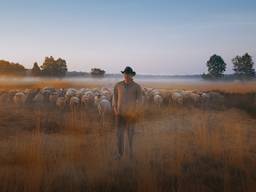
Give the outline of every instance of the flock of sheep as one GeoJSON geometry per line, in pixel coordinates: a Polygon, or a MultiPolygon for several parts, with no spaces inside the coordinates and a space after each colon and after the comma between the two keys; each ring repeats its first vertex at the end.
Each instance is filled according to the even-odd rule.
{"type": "MultiPolygon", "coordinates": [[[[101,88],[92,88],[94,89],[85,88],[77,89],[73,88],[61,89],[45,87],[41,89],[32,89],[18,90],[0,91],[0,104],[13,104],[16,106],[22,106],[31,105],[39,107],[50,106],[55,107],[60,110],[70,109],[68,110],[96,108],[100,114],[112,111],[112,102],[113,90],[105,87],[101,88]]],[[[209,104],[220,105],[225,102],[225,97],[221,93],[212,91],[208,92],[202,92],[195,90],[162,90],[151,88],[143,88],[143,94],[142,99],[143,105],[152,105],[156,107],[159,107],[171,105],[183,105],[204,106],[208,106],[209,104]]]]}
{"type": "MultiPolygon", "coordinates": [[[[77,118],[83,119],[89,117],[97,118],[104,128],[106,120],[111,120],[113,116],[112,99],[113,101],[113,88],[111,89],[105,87],[101,88],[83,88],[79,89],[71,88],[66,89],[45,87],[41,89],[9,90],[0,90],[0,106],[14,107],[17,111],[25,109],[32,110],[37,114],[47,114],[52,111],[55,115],[60,114],[60,118],[68,112],[71,112],[72,123],[77,118]],[[43,109],[46,113],[41,113],[43,109]]],[[[146,109],[153,109],[165,107],[171,108],[174,107],[195,107],[205,109],[223,109],[228,107],[244,109],[256,112],[256,93],[238,94],[229,93],[214,91],[184,90],[163,90],[152,88],[142,88],[142,106],[146,109]]]]}

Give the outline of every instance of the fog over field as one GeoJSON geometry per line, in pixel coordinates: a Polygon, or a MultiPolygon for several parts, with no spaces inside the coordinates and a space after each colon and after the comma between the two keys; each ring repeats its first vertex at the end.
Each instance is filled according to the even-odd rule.
{"type": "MultiPolygon", "coordinates": [[[[27,84],[34,84],[42,82],[49,82],[53,81],[58,82],[64,82],[72,84],[86,84],[91,83],[97,85],[112,87],[116,83],[119,81],[123,80],[121,76],[117,75],[113,77],[112,76],[108,77],[99,78],[87,77],[72,77],[60,79],[56,78],[44,78],[28,77],[12,78],[4,77],[0,78],[0,84],[14,84],[18,85],[27,84]]],[[[201,83],[208,84],[199,77],[189,78],[184,78],[180,77],[178,78],[172,77],[150,76],[140,76],[135,78],[136,82],[144,84],[147,83],[168,84],[176,83],[181,84],[185,83],[188,84],[203,84],[201,83]]]]}

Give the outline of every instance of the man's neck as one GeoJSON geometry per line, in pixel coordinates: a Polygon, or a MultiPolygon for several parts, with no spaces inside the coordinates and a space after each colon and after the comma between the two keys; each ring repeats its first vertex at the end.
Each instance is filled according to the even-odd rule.
{"type": "Polygon", "coordinates": [[[125,81],[124,82],[125,84],[129,84],[133,82],[133,79],[132,79],[128,81],[123,80],[125,81]]]}

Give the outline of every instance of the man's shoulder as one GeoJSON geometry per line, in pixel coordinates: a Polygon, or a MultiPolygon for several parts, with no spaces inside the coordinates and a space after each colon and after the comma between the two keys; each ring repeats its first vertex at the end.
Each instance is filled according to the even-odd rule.
{"type": "MultiPolygon", "coordinates": [[[[118,82],[117,82],[114,87],[123,86],[124,86],[124,81],[123,80],[118,82]]],[[[132,82],[133,86],[135,86],[136,88],[140,88],[141,90],[141,85],[134,81],[132,82]]]]}
{"type": "Polygon", "coordinates": [[[120,81],[116,83],[114,87],[116,87],[122,85],[123,85],[123,81],[120,81]]]}
{"type": "Polygon", "coordinates": [[[136,87],[141,89],[141,85],[138,83],[134,81],[135,82],[133,82],[136,87]]]}

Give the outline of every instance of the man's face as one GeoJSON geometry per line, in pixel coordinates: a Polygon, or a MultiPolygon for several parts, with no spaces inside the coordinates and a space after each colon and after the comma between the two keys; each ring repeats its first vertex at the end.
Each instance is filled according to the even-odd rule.
{"type": "Polygon", "coordinates": [[[132,75],[124,73],[124,78],[125,82],[130,82],[132,79],[132,75]]]}

